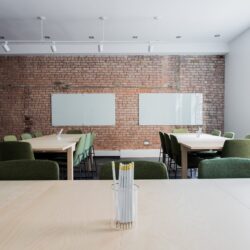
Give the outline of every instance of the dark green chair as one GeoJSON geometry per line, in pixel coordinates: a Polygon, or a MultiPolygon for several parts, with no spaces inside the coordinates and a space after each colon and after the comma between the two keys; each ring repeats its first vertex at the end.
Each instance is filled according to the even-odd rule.
{"type": "MultiPolygon", "coordinates": [[[[137,161],[133,161],[135,165],[134,174],[134,179],[168,179],[168,172],[165,164],[161,162],[143,161],[135,160],[137,161]]],[[[100,172],[100,179],[103,180],[111,180],[112,178],[112,163],[110,162],[101,167],[100,172]]],[[[115,161],[116,175],[116,177],[118,177],[119,171],[119,163],[129,163],[132,161],[126,160],[118,160],[120,161],[115,161]]]]}
{"type": "Polygon", "coordinates": [[[204,160],[200,162],[198,170],[198,178],[205,179],[227,178],[250,178],[250,159],[238,158],[215,158],[217,159],[204,160]]]}
{"type": "Polygon", "coordinates": [[[32,139],[32,135],[29,133],[24,133],[22,134],[21,135],[21,139],[23,140],[32,139]]]}
{"type": "Polygon", "coordinates": [[[160,150],[159,161],[160,161],[162,157],[162,162],[165,163],[166,163],[166,154],[167,156],[166,143],[165,138],[163,132],[159,131],[160,143],[161,147],[160,145],[160,150]]]}
{"type": "Polygon", "coordinates": [[[12,161],[8,161],[0,162],[0,180],[58,180],[59,178],[59,168],[57,163],[52,161],[42,160],[10,160],[12,161]]]}
{"type": "Polygon", "coordinates": [[[221,136],[221,131],[216,129],[214,129],[211,133],[211,135],[217,136],[221,136]]]}
{"type": "Polygon", "coordinates": [[[35,131],[34,133],[33,131],[33,135],[36,139],[38,137],[42,137],[43,135],[44,134],[40,131],[35,131]]]}
{"type": "Polygon", "coordinates": [[[250,140],[248,139],[239,139],[235,140],[226,140],[223,147],[221,154],[222,159],[223,158],[228,157],[237,157],[246,158],[250,158],[250,140]]]}
{"type": "Polygon", "coordinates": [[[225,132],[223,135],[223,137],[231,139],[234,139],[235,137],[235,133],[233,132],[225,132]]]}
{"type": "Polygon", "coordinates": [[[71,129],[73,130],[69,130],[65,133],[70,134],[82,134],[82,131],[80,130],[74,129],[76,130],[71,129]]]}
{"type": "MultiPolygon", "coordinates": [[[[181,147],[176,137],[177,136],[175,136],[171,134],[170,137],[171,141],[171,145],[173,157],[175,164],[175,179],[177,176],[177,172],[178,166],[181,166],[181,147]]],[[[188,156],[188,168],[192,170],[192,169],[194,169],[198,168],[198,165],[199,163],[202,159],[197,156],[192,154],[193,153],[189,153],[188,156]]],[[[192,173],[192,171],[191,170],[191,175],[192,173]]]]}
{"type": "Polygon", "coordinates": [[[168,156],[167,167],[170,168],[171,168],[173,161],[173,157],[171,145],[171,141],[170,136],[166,133],[164,133],[165,142],[167,155],[168,156]]]}
{"type": "Polygon", "coordinates": [[[245,139],[250,139],[250,134],[249,134],[245,136],[245,139]]]}
{"type": "Polygon", "coordinates": [[[17,137],[14,135],[8,135],[4,136],[3,140],[4,142],[13,141],[17,141],[17,137]]]}
{"type": "Polygon", "coordinates": [[[188,129],[186,128],[176,128],[172,130],[172,133],[188,133],[188,129]]]}
{"type": "Polygon", "coordinates": [[[17,142],[12,141],[10,142],[0,142],[0,161],[17,160],[23,159],[30,160],[35,160],[31,145],[27,142],[21,142],[17,141],[17,142]]]}

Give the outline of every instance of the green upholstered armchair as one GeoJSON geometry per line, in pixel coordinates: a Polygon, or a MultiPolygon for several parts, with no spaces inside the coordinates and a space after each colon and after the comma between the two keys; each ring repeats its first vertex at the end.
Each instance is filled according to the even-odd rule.
{"type": "Polygon", "coordinates": [[[27,142],[11,141],[9,142],[0,142],[0,161],[17,160],[23,159],[30,160],[35,160],[31,145],[27,142]]]}
{"type": "Polygon", "coordinates": [[[14,135],[8,135],[4,136],[3,140],[4,142],[11,141],[17,141],[17,137],[14,135]]]}
{"type": "Polygon", "coordinates": [[[230,139],[234,139],[235,137],[235,133],[233,132],[224,132],[223,137],[229,138],[230,139]]]}
{"type": "Polygon", "coordinates": [[[59,168],[57,163],[52,161],[44,160],[13,160],[9,161],[4,161],[0,162],[0,180],[58,180],[59,178],[59,168]]]}
{"type": "Polygon", "coordinates": [[[24,133],[22,134],[21,135],[21,139],[23,140],[32,139],[32,135],[29,133],[24,133]]]}
{"type": "Polygon", "coordinates": [[[176,128],[172,130],[172,133],[188,133],[188,129],[184,128],[176,128]]]}
{"type": "MultiPolygon", "coordinates": [[[[134,162],[135,166],[134,173],[134,178],[137,179],[168,179],[168,172],[166,167],[164,163],[160,162],[144,161],[135,160],[137,161],[133,161],[134,162]]],[[[100,179],[105,180],[111,180],[112,178],[112,166],[110,161],[109,163],[108,163],[101,167],[100,172],[100,179]]],[[[132,161],[126,160],[118,160],[120,161],[115,161],[116,175],[117,177],[119,173],[119,163],[128,163],[132,162],[132,161]]]]}
{"type": "Polygon", "coordinates": [[[235,158],[233,157],[231,158],[218,158],[206,160],[201,161],[199,165],[198,172],[198,178],[214,179],[217,178],[250,178],[250,159],[239,158],[235,158]]]}
{"type": "Polygon", "coordinates": [[[42,135],[44,134],[40,131],[35,131],[34,130],[33,135],[35,138],[40,137],[44,136],[42,135]]]}
{"type": "Polygon", "coordinates": [[[73,130],[74,129],[70,130],[69,130],[65,133],[70,134],[82,134],[82,131],[77,129],[73,130]]]}
{"type": "Polygon", "coordinates": [[[237,157],[246,158],[250,158],[250,140],[248,139],[239,139],[235,140],[226,140],[223,147],[221,154],[222,159],[223,158],[228,157],[237,157]]]}
{"type": "Polygon", "coordinates": [[[217,136],[221,136],[221,131],[216,129],[214,129],[213,131],[212,129],[211,135],[217,136]]]}

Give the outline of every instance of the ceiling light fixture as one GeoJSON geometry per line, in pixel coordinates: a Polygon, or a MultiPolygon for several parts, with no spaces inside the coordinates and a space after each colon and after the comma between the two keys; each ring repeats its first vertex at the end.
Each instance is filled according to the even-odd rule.
{"type": "Polygon", "coordinates": [[[138,39],[138,36],[137,35],[133,35],[132,38],[134,39],[138,39]]]}
{"type": "Polygon", "coordinates": [[[107,20],[107,17],[103,16],[99,17],[99,21],[100,19],[102,23],[102,39],[98,45],[98,50],[99,54],[101,52],[103,52],[104,48],[103,44],[105,37],[105,20],[107,20]]]}
{"type": "Polygon", "coordinates": [[[8,45],[8,41],[5,41],[5,42],[2,46],[5,51],[5,52],[9,52],[10,51],[10,47],[8,45]]]}
{"type": "Polygon", "coordinates": [[[222,35],[218,34],[215,34],[214,37],[216,38],[218,38],[222,35]]]}
{"type": "Polygon", "coordinates": [[[149,53],[153,52],[153,48],[154,48],[152,44],[150,43],[152,42],[149,42],[148,47],[148,51],[149,53]]]}
{"type": "Polygon", "coordinates": [[[53,41],[51,47],[50,45],[51,48],[51,50],[54,54],[57,50],[56,46],[55,41],[53,41]]]}
{"type": "Polygon", "coordinates": [[[179,39],[183,37],[179,35],[175,37],[177,38],[175,39],[179,39]]]}

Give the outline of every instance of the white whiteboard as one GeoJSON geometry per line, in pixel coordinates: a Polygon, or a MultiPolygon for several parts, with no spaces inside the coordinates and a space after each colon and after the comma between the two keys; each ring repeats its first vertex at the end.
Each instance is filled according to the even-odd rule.
{"type": "Polygon", "coordinates": [[[201,93],[151,93],[146,94],[139,94],[139,124],[142,125],[202,125],[203,121],[202,113],[202,109],[203,97],[201,93]]]}
{"type": "Polygon", "coordinates": [[[52,94],[51,100],[52,106],[52,126],[83,126],[96,125],[100,126],[109,125],[115,125],[115,94],[107,94],[100,93],[96,94],[52,94]]]}

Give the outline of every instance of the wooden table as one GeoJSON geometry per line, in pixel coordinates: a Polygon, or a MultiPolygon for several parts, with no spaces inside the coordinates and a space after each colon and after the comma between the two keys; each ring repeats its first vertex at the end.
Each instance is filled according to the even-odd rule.
{"type": "Polygon", "coordinates": [[[73,151],[74,153],[76,143],[79,139],[82,134],[62,134],[60,139],[59,140],[55,134],[54,135],[50,135],[24,140],[25,141],[30,143],[34,152],[67,152],[67,176],[68,180],[72,180],[74,179],[73,160],[73,151]]]}
{"type": "Polygon", "coordinates": [[[183,178],[187,178],[188,158],[188,152],[191,151],[198,151],[215,150],[220,151],[223,147],[224,143],[228,138],[218,136],[214,136],[209,134],[201,134],[200,138],[196,136],[198,135],[194,133],[183,134],[179,134],[175,133],[174,135],[177,137],[178,141],[181,145],[181,154],[182,160],[181,164],[182,169],[181,176],[183,178]]]}
{"type": "Polygon", "coordinates": [[[111,218],[112,202],[111,181],[76,181],[72,182],[66,181],[0,181],[0,250],[7,250],[82,250],[190,250],[246,250],[250,245],[250,198],[249,194],[250,186],[250,179],[229,179],[227,180],[161,180],[135,181],[140,187],[138,195],[138,223],[134,229],[126,231],[117,231],[111,228],[111,218]]]}

